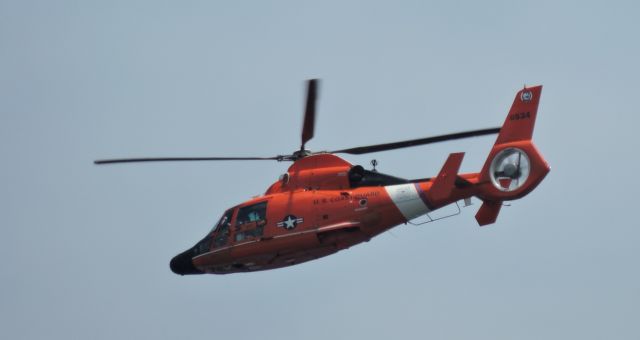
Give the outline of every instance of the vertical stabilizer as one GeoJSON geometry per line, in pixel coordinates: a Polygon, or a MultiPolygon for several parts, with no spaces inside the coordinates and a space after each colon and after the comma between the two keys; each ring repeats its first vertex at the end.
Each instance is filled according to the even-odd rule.
{"type": "Polygon", "coordinates": [[[513,102],[495,143],[487,158],[479,177],[480,190],[476,195],[484,202],[476,215],[476,219],[481,226],[494,223],[499,213],[503,201],[519,199],[533,190],[542,180],[550,170],[548,165],[531,141],[536,120],[542,87],[540,86],[527,87],[517,92],[513,102]]]}

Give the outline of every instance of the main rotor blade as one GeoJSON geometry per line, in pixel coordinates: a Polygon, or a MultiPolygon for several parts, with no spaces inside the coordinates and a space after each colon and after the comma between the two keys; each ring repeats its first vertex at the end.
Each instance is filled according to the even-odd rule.
{"type": "Polygon", "coordinates": [[[104,164],[126,163],[149,162],[157,162],[180,161],[228,161],[251,160],[282,160],[282,157],[278,156],[274,157],[172,157],[150,158],[135,158],[113,159],[97,160],[93,163],[99,165],[104,164]]]}
{"type": "Polygon", "coordinates": [[[317,87],[318,79],[312,79],[308,81],[307,88],[307,95],[301,139],[301,150],[304,150],[305,145],[309,140],[313,138],[314,134],[315,118],[316,107],[317,91],[317,87]]]}
{"type": "Polygon", "coordinates": [[[492,128],[477,130],[455,133],[431,137],[396,142],[381,144],[364,146],[333,151],[330,153],[339,153],[356,154],[356,155],[376,152],[385,151],[416,146],[440,142],[466,138],[481,136],[485,135],[496,134],[500,132],[500,127],[492,128]]]}

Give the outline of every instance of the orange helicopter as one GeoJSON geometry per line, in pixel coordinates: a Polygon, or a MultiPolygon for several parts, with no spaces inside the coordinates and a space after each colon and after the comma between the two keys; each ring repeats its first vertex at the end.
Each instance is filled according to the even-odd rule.
{"type": "Polygon", "coordinates": [[[527,87],[517,92],[513,104],[502,127],[470,131],[439,136],[323,152],[312,152],[305,149],[305,144],[313,137],[316,111],[317,79],[309,80],[300,150],[291,154],[271,157],[224,157],[138,158],[98,160],[94,164],[168,161],[271,160],[293,162],[285,174],[262,195],[228,209],[209,233],[196,245],[174,257],[170,263],[171,270],[178,275],[211,273],[220,274],[266,270],[289,266],[320,258],[369,240],[397,225],[410,222],[416,218],[458,201],[477,197],[483,202],[475,217],[480,226],[494,223],[504,202],[521,198],[536,188],[551,169],[531,141],[541,93],[542,86],[527,87]],[[453,153],[449,155],[438,175],[431,178],[409,180],[380,173],[374,168],[368,171],[359,165],[353,165],[335,154],[364,154],[497,133],[498,137],[480,173],[458,174],[465,153],[453,153]]]}

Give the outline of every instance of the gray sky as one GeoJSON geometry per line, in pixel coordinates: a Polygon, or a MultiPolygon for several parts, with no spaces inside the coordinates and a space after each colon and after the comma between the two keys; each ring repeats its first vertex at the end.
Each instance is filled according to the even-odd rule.
{"type": "MultiPolygon", "coordinates": [[[[545,1],[497,1],[433,3],[422,1],[223,2],[201,1],[0,1],[0,254],[3,260],[0,272],[0,339],[222,338],[339,339],[566,339],[640,338],[640,251],[635,178],[640,170],[637,147],[640,13],[637,2],[545,1]],[[91,161],[98,158],[138,156],[267,155],[290,152],[298,147],[304,96],[304,79],[322,77],[316,136],[307,146],[315,150],[334,149],[501,125],[516,91],[526,84],[544,84],[534,140],[553,170],[534,193],[503,210],[496,225],[479,229],[473,217],[478,206],[465,208],[460,216],[420,227],[401,226],[362,245],[310,263],[273,271],[223,276],[180,277],[169,271],[168,260],[200,239],[225,209],[264,191],[286,169],[288,163],[236,163],[145,164],[97,167],[91,161]]],[[[436,174],[449,152],[467,151],[462,171],[479,171],[494,140],[488,137],[346,159],[366,166],[375,157],[381,171],[404,177],[426,177],[436,174]]]]}

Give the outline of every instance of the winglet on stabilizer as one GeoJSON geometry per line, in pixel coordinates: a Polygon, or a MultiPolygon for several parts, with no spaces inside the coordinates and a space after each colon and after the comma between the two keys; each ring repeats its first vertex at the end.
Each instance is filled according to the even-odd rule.
{"type": "Polygon", "coordinates": [[[495,223],[496,220],[502,206],[502,202],[498,201],[484,201],[480,208],[476,214],[475,217],[479,225],[482,226],[495,223]]]}

